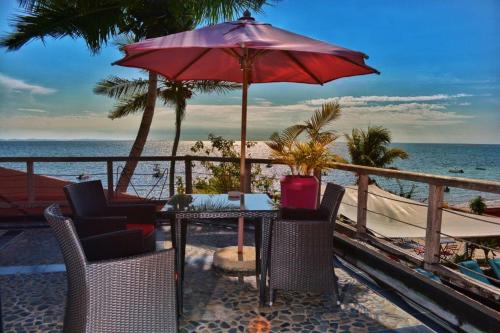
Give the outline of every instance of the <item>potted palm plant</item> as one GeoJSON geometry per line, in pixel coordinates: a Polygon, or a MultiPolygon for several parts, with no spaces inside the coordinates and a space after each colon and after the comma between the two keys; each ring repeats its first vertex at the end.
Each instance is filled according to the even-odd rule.
{"type": "Polygon", "coordinates": [[[291,174],[281,178],[280,182],[281,188],[281,207],[315,209],[317,205],[320,187],[319,179],[315,176],[320,174],[322,170],[331,167],[333,162],[346,162],[343,158],[330,152],[330,146],[338,137],[334,131],[324,128],[340,116],[341,109],[338,103],[330,102],[322,105],[320,109],[316,110],[310,119],[301,124],[291,126],[278,133],[273,133],[266,144],[271,150],[271,158],[290,167],[291,174]],[[299,139],[305,137],[304,142],[299,139]]]}

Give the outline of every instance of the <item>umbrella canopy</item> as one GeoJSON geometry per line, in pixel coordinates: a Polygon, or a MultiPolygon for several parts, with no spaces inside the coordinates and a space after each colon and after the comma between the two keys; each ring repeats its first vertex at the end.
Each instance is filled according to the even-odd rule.
{"type": "Polygon", "coordinates": [[[270,24],[257,22],[248,15],[236,21],[223,23],[199,29],[146,40],[125,46],[124,50],[127,56],[115,63],[123,66],[136,67],[154,71],[171,80],[217,80],[243,83],[244,79],[242,69],[245,65],[249,67],[248,83],[287,82],[322,84],[343,77],[375,73],[379,72],[366,65],[363,60],[368,57],[363,53],[313,39],[274,27],[270,24]]]}
{"type": "MultiPolygon", "coordinates": [[[[236,21],[223,23],[194,30],[146,40],[123,47],[126,57],[114,63],[123,66],[141,68],[161,74],[170,80],[216,80],[242,83],[242,110],[240,156],[240,192],[248,191],[250,184],[246,184],[247,180],[245,167],[246,151],[246,130],[248,85],[253,83],[286,82],[321,84],[343,77],[370,74],[380,72],[364,64],[365,54],[303,36],[274,27],[270,24],[258,22],[246,11],[243,17],[236,21]]],[[[240,253],[243,248],[243,219],[239,221],[238,246],[240,253]]]]}

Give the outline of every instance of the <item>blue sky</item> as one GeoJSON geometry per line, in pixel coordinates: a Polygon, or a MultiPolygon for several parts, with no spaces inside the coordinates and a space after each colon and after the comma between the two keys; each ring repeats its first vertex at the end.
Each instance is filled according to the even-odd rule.
{"type": "MultiPolygon", "coordinates": [[[[256,17],[282,28],[349,48],[362,51],[369,55],[368,64],[380,70],[383,74],[341,79],[322,86],[295,84],[276,84],[254,85],[250,89],[249,134],[253,139],[266,139],[270,133],[306,118],[325,100],[337,99],[343,107],[343,114],[334,127],[341,133],[349,132],[353,127],[365,127],[369,125],[383,125],[391,130],[395,141],[404,142],[500,143],[500,59],[500,2],[493,0],[470,1],[466,0],[316,1],[283,0],[256,17]]],[[[82,40],[65,39],[34,41],[15,52],[0,51],[0,139],[132,139],[139,125],[139,115],[112,121],[105,117],[113,105],[113,100],[92,94],[93,85],[100,79],[112,75],[135,77],[142,75],[136,70],[109,65],[121,56],[113,45],[106,47],[97,55],[92,56],[82,40]]],[[[206,138],[209,132],[237,138],[239,134],[240,94],[236,92],[223,96],[198,96],[189,102],[187,117],[183,124],[183,140],[206,138]]],[[[150,139],[173,139],[173,110],[158,107],[151,133],[150,139]]],[[[17,1],[5,0],[0,3],[0,30],[2,34],[11,31],[7,21],[17,12],[17,1]]]]}

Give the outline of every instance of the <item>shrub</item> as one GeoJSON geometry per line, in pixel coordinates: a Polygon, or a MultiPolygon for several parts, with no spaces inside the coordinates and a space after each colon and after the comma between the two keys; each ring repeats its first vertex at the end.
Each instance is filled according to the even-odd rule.
{"type": "MultiPolygon", "coordinates": [[[[240,167],[239,163],[202,161],[201,165],[207,170],[209,174],[205,176],[199,176],[193,180],[193,191],[197,193],[227,193],[228,191],[239,190],[240,184],[240,167]]],[[[203,153],[207,156],[218,156],[232,158],[241,158],[236,149],[234,140],[226,139],[220,136],[209,134],[208,139],[210,142],[209,146],[202,141],[198,141],[191,147],[191,151],[195,153],[203,153]]],[[[259,164],[252,164],[251,175],[251,187],[252,191],[261,192],[272,194],[273,190],[273,184],[275,180],[275,176],[270,177],[263,175],[262,168],[259,164]]],[[[255,142],[247,142],[247,148],[250,148],[256,144],[255,142]]]]}
{"type": "Polygon", "coordinates": [[[481,215],[484,213],[487,207],[486,203],[485,203],[483,198],[481,196],[477,196],[477,197],[471,200],[469,204],[469,206],[472,212],[476,214],[481,215]]]}

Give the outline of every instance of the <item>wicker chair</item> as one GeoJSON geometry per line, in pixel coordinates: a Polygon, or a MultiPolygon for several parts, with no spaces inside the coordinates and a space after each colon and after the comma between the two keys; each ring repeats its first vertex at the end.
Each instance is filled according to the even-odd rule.
{"type": "Polygon", "coordinates": [[[100,180],[72,184],[64,187],[64,191],[69,204],[72,210],[77,233],[81,238],[107,232],[126,229],[133,230],[141,230],[143,234],[143,252],[154,251],[156,247],[155,231],[156,221],[156,207],[152,204],[136,204],[132,203],[116,204],[109,204],[106,199],[102,185],[100,180]]]}
{"type": "Polygon", "coordinates": [[[290,290],[316,292],[332,292],[334,300],[334,304],[338,305],[338,283],[333,266],[334,261],[333,244],[333,235],[335,222],[340,203],[345,192],[345,188],[332,183],[328,183],[322,200],[319,209],[315,210],[299,209],[283,209],[280,219],[273,223],[271,239],[271,246],[269,272],[269,286],[270,306],[274,302],[276,290],[290,290]]]}
{"type": "Polygon", "coordinates": [[[178,327],[177,318],[174,260],[174,250],[170,249],[121,259],[91,263],[86,258],[71,219],[63,217],[57,205],[52,205],[45,210],[45,216],[54,232],[62,251],[66,266],[68,285],[68,290],[64,323],[64,332],[177,332],[178,327]]]}

